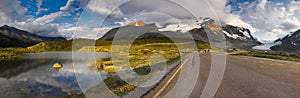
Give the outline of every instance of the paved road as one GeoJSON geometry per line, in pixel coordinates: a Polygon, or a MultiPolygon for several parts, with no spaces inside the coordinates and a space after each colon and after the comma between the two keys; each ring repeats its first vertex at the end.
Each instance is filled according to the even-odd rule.
{"type": "MultiPolygon", "coordinates": [[[[217,98],[300,98],[300,63],[283,61],[266,59],[256,58],[251,57],[231,56],[227,56],[225,73],[219,88],[216,92],[216,94],[212,97],[217,98]]],[[[189,92],[188,96],[181,96],[180,94],[176,93],[170,95],[170,92],[176,88],[176,83],[181,80],[179,76],[180,73],[187,73],[185,72],[174,72],[155,89],[146,96],[144,97],[149,98],[154,96],[159,97],[166,97],[165,94],[169,98],[180,98],[184,97],[195,98],[199,98],[203,94],[202,92],[204,89],[210,71],[211,63],[211,54],[199,54],[200,58],[195,59],[195,56],[191,57],[188,61],[184,63],[181,69],[179,68],[177,69],[181,70],[191,65],[199,59],[201,66],[199,67],[200,69],[196,84],[195,84],[193,89],[189,92]],[[172,77],[173,74],[176,77],[172,77]]],[[[186,85],[194,84],[191,80],[190,84],[186,82],[186,85]]],[[[184,77],[189,77],[188,75],[184,77]]],[[[214,91],[209,89],[207,90],[214,91]]]]}

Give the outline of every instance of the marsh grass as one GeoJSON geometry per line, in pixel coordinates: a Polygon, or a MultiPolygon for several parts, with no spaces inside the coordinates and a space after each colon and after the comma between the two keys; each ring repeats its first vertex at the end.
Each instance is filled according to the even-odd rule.
{"type": "Polygon", "coordinates": [[[6,60],[13,59],[19,56],[25,55],[27,53],[34,53],[34,51],[30,50],[29,50],[26,48],[3,48],[1,49],[0,50],[0,60],[6,60]]]}

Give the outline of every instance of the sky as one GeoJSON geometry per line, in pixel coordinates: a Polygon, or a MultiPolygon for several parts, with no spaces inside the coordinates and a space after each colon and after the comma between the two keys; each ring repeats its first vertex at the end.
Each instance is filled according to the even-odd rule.
{"type": "Polygon", "coordinates": [[[165,25],[176,24],[187,24],[191,25],[196,22],[194,21],[202,18],[209,17],[217,21],[221,24],[228,24],[242,27],[249,28],[255,37],[264,42],[271,41],[281,38],[290,33],[300,29],[300,0],[0,0],[0,25],[7,25],[12,26],[43,36],[60,36],[68,38],[88,38],[95,39],[103,36],[106,32],[112,28],[125,25],[131,22],[141,20],[147,23],[155,23],[161,27],[169,27],[165,25]]]}

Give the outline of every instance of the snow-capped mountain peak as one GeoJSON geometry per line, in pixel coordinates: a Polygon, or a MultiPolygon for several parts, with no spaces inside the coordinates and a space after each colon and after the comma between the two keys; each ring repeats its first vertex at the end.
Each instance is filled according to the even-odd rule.
{"type": "Polygon", "coordinates": [[[282,38],[278,39],[273,42],[277,43],[281,43],[276,45],[275,45],[271,47],[271,50],[284,51],[299,52],[300,52],[300,30],[299,30],[295,32],[293,32],[282,38]]]}

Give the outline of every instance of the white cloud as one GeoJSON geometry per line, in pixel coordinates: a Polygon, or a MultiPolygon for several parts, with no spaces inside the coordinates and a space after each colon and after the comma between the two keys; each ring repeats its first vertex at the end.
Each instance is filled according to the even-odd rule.
{"type": "Polygon", "coordinates": [[[292,12],[299,10],[300,10],[300,1],[291,1],[288,8],[289,11],[292,12]]]}
{"type": "Polygon", "coordinates": [[[88,4],[90,0],[68,0],[65,6],[61,7],[60,6],[60,10],[64,11],[69,10],[73,10],[71,11],[77,10],[83,8],[85,8],[87,4],[88,4]],[[75,5],[77,6],[74,6],[75,5]]]}
{"type": "Polygon", "coordinates": [[[267,0],[259,0],[258,3],[259,1],[258,6],[257,4],[258,9],[265,9],[265,7],[268,2],[267,0]]]}
{"type": "Polygon", "coordinates": [[[120,10],[118,8],[120,5],[126,2],[128,2],[128,0],[92,0],[87,7],[87,9],[97,13],[101,15],[105,15],[112,14],[120,15],[122,14],[120,10]]]}
{"type": "Polygon", "coordinates": [[[74,2],[76,1],[74,0],[68,0],[65,6],[61,7],[60,10],[68,10],[73,3],[74,2]]]}
{"type": "Polygon", "coordinates": [[[284,36],[290,32],[296,31],[296,30],[300,29],[300,23],[299,21],[294,14],[296,10],[298,10],[299,5],[297,6],[298,2],[296,1],[291,1],[289,5],[287,5],[287,7],[277,3],[265,0],[257,0],[257,1],[249,3],[239,4],[242,12],[235,13],[235,15],[239,15],[243,22],[244,21],[248,23],[255,28],[258,30],[254,32],[254,36],[258,38],[262,41],[266,40],[269,41],[275,40],[279,38],[284,36]]]}
{"type": "Polygon", "coordinates": [[[29,31],[27,32],[33,33],[38,35],[52,37],[62,36],[64,35],[59,32],[58,32],[60,27],[66,27],[70,25],[62,23],[61,24],[55,23],[53,23],[54,20],[61,17],[65,16],[69,16],[70,14],[68,13],[60,12],[56,12],[48,15],[45,15],[41,17],[36,18],[32,17],[28,17],[25,21],[15,21],[7,23],[8,24],[12,26],[16,27],[22,30],[29,31]]]}
{"type": "Polygon", "coordinates": [[[28,24],[34,24],[45,25],[52,22],[56,19],[63,16],[70,16],[70,14],[68,13],[58,12],[54,12],[56,13],[52,13],[48,15],[45,15],[41,17],[36,18],[32,17],[27,17],[27,19],[23,21],[19,21],[21,22],[15,20],[12,22],[6,22],[9,24],[16,24],[20,23],[25,25],[28,24]]]}
{"type": "Polygon", "coordinates": [[[73,24],[67,23],[63,23],[57,24],[59,23],[53,23],[54,20],[60,17],[67,16],[71,15],[70,14],[63,12],[55,12],[57,13],[52,13],[48,15],[44,15],[43,17],[35,18],[32,17],[27,19],[27,21],[17,22],[17,21],[9,23],[9,25],[14,26],[20,29],[28,31],[28,32],[43,36],[55,37],[60,36],[68,38],[85,38],[96,39],[102,36],[108,31],[112,28],[102,27],[104,28],[96,27],[80,26],[76,26],[73,24]]]}
{"type": "MultiPolygon", "coordinates": [[[[179,24],[184,24],[184,20],[186,23],[190,23],[190,21],[195,21],[192,14],[203,17],[209,17],[218,21],[221,16],[220,21],[223,23],[229,24],[242,27],[249,28],[253,32],[257,30],[248,23],[243,21],[241,16],[235,14],[229,13],[231,8],[230,6],[226,6],[227,0],[211,0],[207,2],[206,0],[192,0],[188,1],[178,0],[166,1],[156,0],[152,1],[146,0],[136,0],[127,2],[127,0],[123,1],[119,0],[115,1],[95,0],[96,1],[91,1],[87,8],[88,9],[101,15],[106,15],[110,14],[117,15],[123,15],[123,20],[114,22],[121,25],[123,25],[134,20],[142,20],[148,23],[155,23],[159,25],[171,23],[179,23],[172,20],[180,20],[179,24]],[[116,11],[113,14],[112,11],[116,11]],[[136,18],[138,17],[144,17],[142,18],[136,18]],[[130,19],[134,17],[136,19],[130,19]]],[[[200,17],[195,17],[198,18],[200,17]]]]}
{"type": "Polygon", "coordinates": [[[16,0],[1,0],[0,7],[0,25],[4,25],[5,23],[12,22],[12,21],[24,19],[24,15],[27,11],[27,9],[21,6],[20,5],[20,1],[16,0]]]}
{"type": "Polygon", "coordinates": [[[52,22],[57,18],[64,16],[70,16],[70,14],[69,13],[59,12],[54,12],[56,13],[52,13],[48,15],[44,15],[43,17],[40,17],[34,20],[33,23],[42,24],[44,24],[52,22]]]}
{"type": "Polygon", "coordinates": [[[36,0],[37,4],[37,9],[38,7],[36,14],[40,14],[42,12],[50,10],[47,8],[42,8],[41,5],[42,7],[42,2],[44,1],[40,0],[36,0]]]}
{"type": "Polygon", "coordinates": [[[110,30],[112,28],[108,28],[92,27],[82,26],[78,26],[76,27],[72,27],[62,28],[57,32],[61,32],[62,35],[63,33],[65,37],[74,38],[83,38],[98,39],[98,38],[103,36],[106,32],[110,30]]]}
{"type": "Polygon", "coordinates": [[[195,28],[200,28],[201,26],[200,25],[196,25],[186,24],[182,23],[184,24],[171,24],[167,25],[163,28],[159,29],[159,31],[176,31],[183,32],[184,33],[189,31],[195,28]]]}
{"type": "MultiPolygon", "coordinates": [[[[192,13],[197,16],[205,17],[209,17],[222,23],[248,28],[253,32],[254,31],[256,31],[256,29],[254,28],[248,23],[242,20],[242,17],[238,15],[230,13],[231,8],[230,4],[229,6],[226,6],[226,4],[228,0],[191,0],[187,1],[183,0],[171,0],[173,1],[186,9],[192,13]],[[199,3],[194,3],[197,2],[199,3]]],[[[175,9],[174,11],[176,11],[175,9]]]]}
{"type": "MultiPolygon", "coordinates": [[[[16,0],[2,0],[0,4],[0,25],[8,24],[9,25],[14,26],[20,29],[28,31],[32,33],[35,33],[39,35],[54,36],[58,36],[57,33],[57,28],[58,24],[46,24],[50,22],[51,22],[55,19],[65,14],[61,13],[53,13],[49,15],[45,15],[45,16],[39,18],[35,18],[32,16],[25,16],[25,14],[27,11],[27,9],[21,6],[20,5],[20,1],[16,0]]],[[[38,3],[38,5],[41,5],[41,3],[38,3]]]]}
{"type": "Polygon", "coordinates": [[[243,21],[241,16],[235,14],[229,13],[228,9],[231,9],[230,6],[226,6],[227,0],[210,0],[210,4],[211,4],[213,9],[216,13],[216,14],[219,18],[221,22],[232,25],[236,26],[243,27],[250,29],[250,31],[254,32],[257,30],[248,23],[244,21],[243,21]]]}
{"type": "MultiPolygon", "coordinates": [[[[70,11],[86,8],[87,10],[98,14],[97,18],[107,18],[104,16],[109,14],[114,15],[107,21],[111,24],[116,23],[120,25],[125,25],[129,22],[135,20],[145,20],[146,23],[154,22],[161,26],[164,23],[175,23],[184,24],[184,21],[188,23],[196,20],[193,20],[190,13],[197,16],[205,17],[209,17],[213,19],[218,20],[222,23],[248,28],[253,32],[255,37],[257,37],[261,40],[273,40],[286,35],[287,33],[295,31],[300,28],[299,16],[300,10],[300,1],[294,1],[296,0],[289,1],[288,5],[285,3],[272,2],[268,0],[259,0],[252,2],[247,1],[242,3],[236,4],[240,10],[233,12],[232,11],[234,5],[226,5],[229,0],[171,0],[171,2],[163,0],[134,0],[127,2],[130,0],[93,0],[88,4],[90,0],[68,0],[65,6],[61,7],[59,12],[55,12],[38,18],[29,15],[25,16],[27,9],[21,6],[20,5],[20,1],[16,0],[2,0],[0,4],[0,25],[7,24],[7,23],[20,28],[34,33],[54,35],[72,36],[70,34],[78,30],[78,34],[74,37],[79,37],[80,36],[94,38],[99,37],[104,34],[104,31],[108,31],[108,28],[94,28],[82,25],[76,27],[73,25],[61,23],[52,23],[58,18],[65,16],[69,16],[70,11]],[[136,18],[140,16],[145,18],[136,18]],[[174,22],[174,19],[179,21],[174,22]]],[[[37,5],[38,9],[37,14],[47,9],[42,8],[42,0],[37,0],[37,5]]],[[[88,19],[92,17],[84,17],[88,19]]]]}
{"type": "Polygon", "coordinates": [[[74,38],[82,38],[97,39],[101,37],[107,32],[112,29],[107,27],[100,28],[102,27],[96,27],[80,26],[76,26],[72,24],[67,23],[59,24],[53,23],[43,24],[39,24],[31,22],[32,23],[26,22],[17,22],[9,24],[12,25],[20,29],[25,30],[29,32],[34,33],[38,35],[51,37],[55,37],[59,36],[64,37],[69,39],[74,38]]]}
{"type": "Polygon", "coordinates": [[[61,35],[58,31],[59,24],[52,23],[50,24],[39,24],[31,22],[16,22],[8,24],[11,25],[20,29],[28,31],[28,32],[43,36],[47,36],[52,37],[61,36],[61,35]]]}
{"type": "MultiPolygon", "coordinates": [[[[76,37],[76,38],[80,37],[85,38],[91,38],[95,39],[100,37],[109,30],[111,29],[109,28],[95,28],[84,26],[75,26],[75,20],[74,23],[55,23],[54,21],[59,18],[66,16],[70,16],[71,15],[69,12],[65,11],[60,11],[48,14],[41,17],[36,18],[30,15],[25,16],[27,9],[21,6],[20,7],[20,2],[16,0],[5,0],[0,2],[0,25],[9,24],[7,25],[13,26],[20,29],[28,31],[28,32],[43,36],[47,36],[52,37],[60,36],[68,38],[76,37]],[[16,6],[11,6],[11,5],[15,5],[16,6]]],[[[69,0],[68,3],[70,3],[65,5],[67,6],[62,7],[61,10],[74,10],[74,5],[69,2],[75,1],[79,1],[82,8],[87,4],[89,0],[69,0]]],[[[46,10],[47,9],[41,8],[42,2],[42,0],[37,0],[37,9],[38,7],[36,14],[46,10]]]]}

